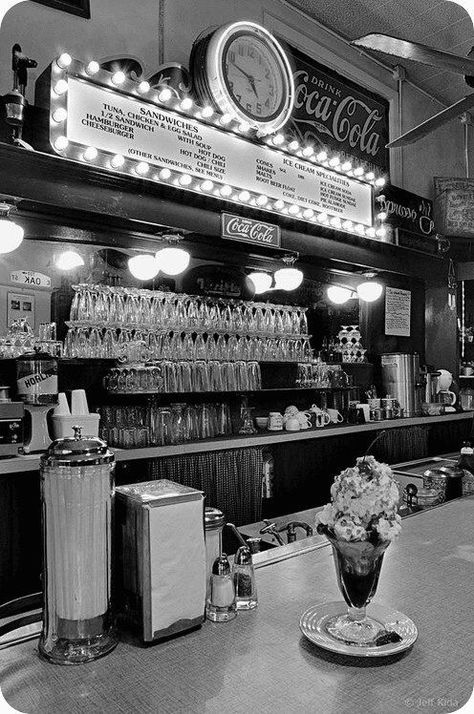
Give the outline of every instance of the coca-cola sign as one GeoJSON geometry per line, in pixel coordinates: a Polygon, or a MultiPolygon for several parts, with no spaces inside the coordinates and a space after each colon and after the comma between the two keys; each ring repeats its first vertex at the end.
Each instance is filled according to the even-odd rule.
{"type": "Polygon", "coordinates": [[[281,241],[281,235],[279,226],[247,218],[237,215],[226,213],[221,213],[221,234],[222,238],[250,243],[268,247],[280,247],[281,241]]]}
{"type": "Polygon", "coordinates": [[[315,148],[336,151],[348,157],[355,157],[388,173],[388,150],[384,147],[389,140],[389,106],[386,100],[344,78],[335,72],[324,67],[297,50],[287,45],[288,54],[293,67],[293,73],[295,84],[295,104],[292,117],[286,128],[300,142],[313,144],[315,148]]]}

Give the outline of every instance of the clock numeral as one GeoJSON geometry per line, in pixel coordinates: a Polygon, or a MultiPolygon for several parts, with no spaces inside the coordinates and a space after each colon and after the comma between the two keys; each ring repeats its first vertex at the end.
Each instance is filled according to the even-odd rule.
{"type": "Polygon", "coordinates": [[[230,51],[229,54],[229,58],[231,62],[235,62],[235,57],[236,59],[235,53],[234,51],[230,51]]]}
{"type": "Polygon", "coordinates": [[[257,113],[261,115],[262,113],[262,107],[261,103],[257,102],[256,105],[256,109],[257,113]]]}
{"type": "Polygon", "coordinates": [[[247,53],[248,57],[252,58],[253,60],[255,57],[255,52],[254,48],[250,47],[247,48],[247,53]]]}
{"type": "Polygon", "coordinates": [[[239,45],[238,48],[238,52],[239,56],[244,56],[244,47],[241,45],[239,45]]]}
{"type": "Polygon", "coordinates": [[[233,90],[234,84],[230,79],[229,81],[229,87],[232,92],[233,90]]]}
{"type": "Polygon", "coordinates": [[[270,78],[270,71],[271,70],[267,69],[265,71],[265,79],[269,80],[270,78]]]}
{"type": "Polygon", "coordinates": [[[265,107],[270,108],[270,98],[267,98],[265,102],[265,107]]]}
{"type": "Polygon", "coordinates": [[[246,103],[246,107],[247,111],[251,112],[252,111],[252,107],[251,103],[246,103]]]}
{"type": "Polygon", "coordinates": [[[268,95],[271,97],[275,96],[274,95],[274,89],[273,85],[269,85],[267,89],[268,89],[268,95]]]}

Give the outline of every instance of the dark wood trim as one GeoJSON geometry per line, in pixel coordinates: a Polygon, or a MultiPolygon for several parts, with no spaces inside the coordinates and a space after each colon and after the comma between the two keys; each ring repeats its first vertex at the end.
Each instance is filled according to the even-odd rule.
{"type": "MultiPolygon", "coordinates": [[[[130,239],[139,236],[148,239],[168,226],[191,233],[202,242],[213,242],[215,255],[216,238],[219,238],[219,252],[224,248],[220,239],[220,211],[227,210],[267,221],[270,214],[252,209],[239,209],[232,204],[204,197],[130,176],[125,176],[46,153],[29,151],[0,142],[0,195],[17,198],[20,217],[24,217],[27,232],[33,237],[37,234],[33,223],[38,217],[56,227],[53,232],[59,232],[58,240],[75,239],[81,242],[101,242],[104,233],[110,237],[105,243],[130,247],[130,239]],[[62,229],[67,225],[75,232],[76,238],[62,229]],[[112,234],[116,235],[115,241],[108,243],[112,234]]],[[[425,255],[389,244],[340,233],[287,218],[279,218],[282,231],[282,249],[286,251],[298,251],[305,262],[354,271],[370,268],[436,282],[444,280],[447,273],[447,260],[441,257],[425,255]]],[[[276,255],[274,247],[270,253],[262,248],[262,255],[276,255]]]]}
{"type": "Polygon", "coordinates": [[[90,0],[34,0],[34,2],[56,9],[88,19],[91,17],[90,10],[90,0]]]}

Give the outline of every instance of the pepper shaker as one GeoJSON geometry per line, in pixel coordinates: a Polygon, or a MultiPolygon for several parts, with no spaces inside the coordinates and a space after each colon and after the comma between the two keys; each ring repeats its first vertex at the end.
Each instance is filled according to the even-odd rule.
{"type": "Polygon", "coordinates": [[[237,614],[234,583],[229,562],[226,554],[222,553],[213,563],[212,571],[210,581],[210,591],[206,607],[206,615],[208,619],[214,622],[224,622],[229,621],[235,618],[237,614]]]}
{"type": "Polygon", "coordinates": [[[258,603],[254,569],[252,561],[252,555],[250,549],[245,546],[241,546],[237,551],[234,558],[233,572],[236,600],[236,606],[238,610],[248,610],[256,608],[258,603]]]}

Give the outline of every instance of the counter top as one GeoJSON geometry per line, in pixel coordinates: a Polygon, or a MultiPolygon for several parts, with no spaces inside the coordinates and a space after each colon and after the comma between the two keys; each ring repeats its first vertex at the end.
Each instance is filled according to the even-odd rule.
{"type": "MultiPolygon", "coordinates": [[[[117,462],[124,462],[136,460],[158,458],[178,455],[216,451],[280,443],[318,439],[361,432],[433,424],[433,423],[473,419],[474,412],[464,412],[435,416],[425,416],[379,421],[360,425],[346,424],[341,424],[291,433],[283,431],[273,432],[259,432],[254,435],[244,436],[222,437],[175,445],[126,449],[119,449],[113,448],[117,462]]],[[[0,459],[0,476],[15,473],[39,470],[40,454],[32,454],[17,457],[0,459]]]]}
{"type": "Polygon", "coordinates": [[[392,714],[425,708],[438,713],[455,711],[467,701],[473,689],[472,653],[474,646],[472,622],[472,585],[474,574],[474,544],[473,540],[474,498],[463,498],[404,520],[402,536],[387,551],[375,601],[390,605],[414,619],[420,635],[412,650],[389,660],[342,659],[317,648],[302,637],[298,625],[301,614],[311,605],[342,599],[337,588],[330,547],[323,547],[256,570],[259,606],[255,612],[241,612],[233,622],[220,624],[205,622],[201,630],[143,649],[123,642],[107,657],[79,667],[58,667],[39,660],[34,640],[0,651],[0,687],[9,705],[29,714],[84,714],[99,711],[103,714],[231,712],[237,714],[256,711],[266,713],[314,712],[368,714],[382,712],[392,714]]]}

